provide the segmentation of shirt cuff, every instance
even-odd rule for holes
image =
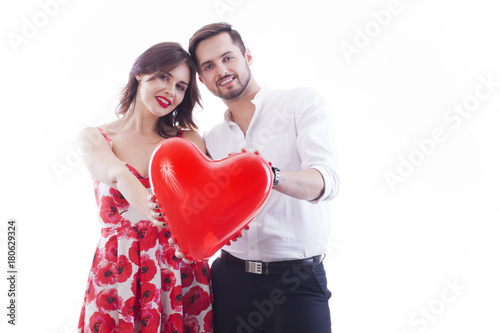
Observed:
[[[322,201],[332,200],[338,193],[339,184],[339,180],[337,175],[333,170],[329,170],[326,168],[318,166],[311,167],[315,169],[320,173],[323,178],[324,182],[324,190],[321,196],[313,200],[309,200],[310,203],[316,204]]]

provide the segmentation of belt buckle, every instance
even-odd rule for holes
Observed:
[[[245,262],[245,271],[250,273],[257,274],[262,274],[262,262],[246,261]]]

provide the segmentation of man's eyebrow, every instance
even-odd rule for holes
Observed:
[[[227,51],[225,52],[219,56],[219,59],[224,57],[229,54],[233,53],[233,51]],[[209,61],[206,61],[200,64],[200,68],[204,67],[204,65],[208,64],[213,61],[211,60],[207,60]]]

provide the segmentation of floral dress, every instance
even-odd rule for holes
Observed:
[[[212,323],[212,305],[209,278],[209,267],[207,262],[188,264],[174,256],[175,248],[169,245],[170,229],[155,227],[132,207],[116,189],[94,179],[95,195],[101,227],[101,233],[91,267],[80,318],[78,332],[85,333],[171,333],[192,333],[213,332]],[[126,164],[128,168],[150,192],[149,179],[142,176],[132,167]],[[112,147],[111,139],[100,128],[99,130]],[[180,131],[177,136],[183,136]]]

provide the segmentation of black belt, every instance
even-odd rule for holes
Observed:
[[[314,270],[324,259],[323,255],[320,255],[305,259],[288,261],[271,262],[249,261],[240,259],[222,250],[221,253],[220,258],[223,262],[243,269],[247,272],[257,274],[281,274],[289,270],[296,274],[297,269],[310,270]]]

